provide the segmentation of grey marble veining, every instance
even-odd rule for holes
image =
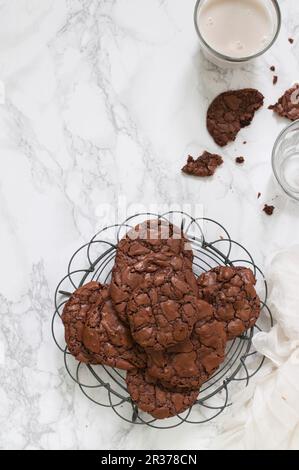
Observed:
[[[61,355],[53,343],[50,332],[54,290],[59,279],[64,275],[70,255],[100,227],[99,205],[105,203],[116,206],[119,196],[124,196],[129,204],[201,203],[207,216],[218,220],[225,225],[233,237],[248,247],[262,268],[273,252],[299,240],[299,206],[281,194],[272,177],[270,157],[274,139],[287,122],[274,117],[266,108],[299,77],[299,3],[295,0],[282,0],[283,26],[278,42],[270,52],[256,62],[235,70],[220,70],[202,56],[193,26],[194,0],[1,0],[0,5],[0,78],[5,88],[5,100],[0,106],[0,307],[1,317],[0,340],[0,448],[69,449],[102,448],[207,448],[218,430],[217,422],[202,426],[188,426],[168,431],[141,429],[122,422],[111,411],[97,407],[85,399],[66,374]],[[212,180],[201,181],[183,176],[180,171],[188,153],[196,155],[204,148],[219,151],[206,131],[204,118],[208,103],[220,91],[245,86],[255,86],[266,96],[264,109],[259,112],[250,128],[242,130],[237,140],[222,151],[225,163]],[[272,219],[262,213],[263,203],[274,203],[276,211]],[[278,84],[273,87],[270,65],[277,66]],[[246,164],[239,167],[233,162],[238,155],[245,155]],[[290,45],[287,37],[294,37],[295,43]]]

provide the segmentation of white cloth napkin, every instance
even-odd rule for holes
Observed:
[[[261,371],[252,379],[249,386],[234,397],[234,404],[221,423],[221,432],[212,444],[212,448],[225,449],[299,449],[299,244],[276,255],[271,262],[267,270],[267,279],[269,283],[269,299],[268,303],[276,323],[269,333],[261,332],[256,334],[253,340],[255,348],[266,356],[267,360]]]

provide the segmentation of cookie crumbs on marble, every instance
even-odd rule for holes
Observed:
[[[266,203],[263,210],[268,216],[272,216],[274,212],[275,208],[274,206],[268,205]]]
[[[182,169],[183,172],[189,175],[200,177],[206,177],[214,175],[215,172],[218,166],[220,166],[223,164],[223,160],[221,156],[216,154],[212,154],[206,151],[200,156],[196,159],[189,155],[186,165]]]

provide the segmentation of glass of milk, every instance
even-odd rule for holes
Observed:
[[[274,43],[279,33],[281,24],[281,15],[279,5],[277,0],[197,0],[194,16],[195,25],[201,44],[203,50],[207,58],[218,65],[230,65],[243,63],[253,59],[265,53]]]
[[[285,128],[278,137],[274,146],[272,154],[272,165],[274,174],[279,184],[284,191],[287,194],[294,199],[299,201],[299,119]]]

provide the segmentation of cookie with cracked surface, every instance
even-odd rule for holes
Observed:
[[[274,111],[277,114],[282,117],[286,117],[288,119],[292,121],[299,119],[299,82],[285,92],[275,105],[269,106],[269,109]]]
[[[227,338],[225,327],[223,323],[212,318],[214,314],[213,309],[210,305],[203,301],[206,306],[206,314],[210,316],[210,321],[204,319],[196,323],[190,338],[184,342],[171,348],[166,351],[148,352],[148,373],[153,377],[159,380],[164,387],[171,390],[197,390],[216,371],[220,364],[224,361]]]
[[[241,128],[245,127],[251,124],[256,111],[263,106],[264,98],[262,94],[256,89],[247,88],[239,90],[226,92],[221,94],[216,97],[208,108],[207,117],[207,128],[214,141],[220,146],[224,146],[235,139]]]
[[[108,286],[100,284],[96,282],[91,282],[76,290],[65,305],[62,315],[62,320],[65,327],[65,337],[68,348],[71,353],[78,361],[93,364],[102,364],[126,370],[145,366],[146,358],[144,351],[134,343],[128,327],[121,322],[113,308],[112,304],[109,297],[109,291]]]
[[[151,377],[143,370],[135,370],[127,373],[126,381],[128,390],[132,399],[141,410],[152,415],[155,419],[163,419],[175,416],[180,413],[184,412],[196,402],[200,390],[193,391],[177,392],[173,392],[166,389],[157,381]]]
[[[160,219],[161,220],[148,220],[129,231],[123,239],[118,244],[114,267],[112,272],[112,276],[110,288],[110,295],[117,313],[124,322],[128,322],[127,311],[127,307],[133,291],[138,288],[146,274],[152,274],[154,277],[160,270],[165,269],[171,270],[175,273],[185,268],[192,270],[193,254],[186,238],[181,230],[172,224]]]
[[[183,269],[175,272],[170,268],[151,273],[145,273],[138,288],[133,291],[127,305],[127,316],[132,334],[135,341],[145,349],[156,350],[162,350],[184,341],[189,337],[192,331],[193,327],[199,316],[198,300],[196,286],[196,279],[193,273],[190,269]]]
[[[220,266],[202,274],[198,279],[199,297],[211,304],[214,308],[215,313],[214,318],[224,323],[228,339],[232,339],[241,335],[255,324],[260,314],[260,300],[255,289],[256,279],[251,269],[244,267],[236,267]]]

